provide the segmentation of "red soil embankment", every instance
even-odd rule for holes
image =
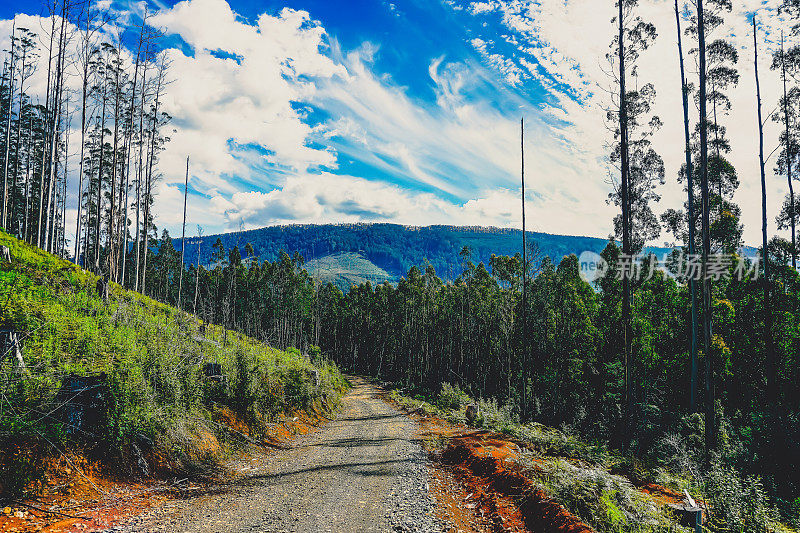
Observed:
[[[441,455],[442,462],[452,467],[460,480],[473,492],[473,498],[492,519],[498,531],[527,531],[577,533],[592,533],[591,529],[577,517],[552,500],[528,478],[520,472],[512,460],[516,458],[516,445],[501,437],[481,430],[454,437]]]
[[[147,454],[146,458],[155,477],[144,479],[133,479],[127,474],[122,474],[96,460],[92,461],[76,453],[42,459],[45,474],[42,480],[30,487],[35,496],[24,500],[9,501],[0,505],[0,533],[39,531],[50,533],[106,529],[167,500],[203,490],[209,482],[215,482],[215,478],[191,481],[183,479],[176,483],[169,460],[156,451]],[[320,408],[315,407],[305,411],[296,412],[258,433],[257,439],[245,420],[227,407],[217,410],[214,421],[234,433],[246,437],[253,446],[240,452],[239,462],[256,464],[270,448],[286,448],[294,437],[313,431],[327,420]],[[193,435],[195,453],[216,453],[221,447],[214,434],[204,431]],[[223,469],[217,475],[234,474]],[[19,453],[33,453],[30,449]]]

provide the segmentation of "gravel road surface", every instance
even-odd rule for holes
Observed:
[[[292,448],[274,453],[240,481],[219,487],[214,493],[171,502],[111,530],[127,532],[331,532],[335,533],[401,531],[439,532],[447,528],[434,517],[435,502],[427,491],[429,476],[425,453],[414,439],[416,423],[382,401],[366,381],[355,378],[353,390],[345,396],[339,416],[319,430],[295,441]]]

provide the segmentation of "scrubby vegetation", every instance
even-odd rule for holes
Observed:
[[[284,414],[301,409],[331,410],[347,384],[335,366],[314,349],[308,357],[295,349],[281,351],[232,331],[206,324],[183,312],[111,283],[106,297],[97,277],[69,263],[0,232],[0,245],[10,248],[11,264],[0,259],[0,327],[16,332],[22,351],[24,367],[13,356],[13,347],[6,347],[0,368],[0,478],[6,495],[22,492],[41,473],[36,467],[41,457],[78,448],[119,467],[143,473],[154,470],[189,473],[210,473],[224,458],[232,432],[221,415],[227,413],[245,426],[251,439],[256,439]],[[77,376],[96,378],[91,393],[96,406],[77,405],[81,395],[65,396],[64,384]]]
[[[687,448],[683,445],[674,446],[675,442],[683,442],[682,436],[672,439],[672,448],[664,442],[647,461],[636,460],[597,444],[586,443],[565,426],[559,429],[536,423],[521,423],[514,410],[493,400],[473,399],[456,385],[444,382],[438,394],[411,393],[395,388],[390,393],[391,398],[408,410],[442,418],[452,423],[467,424],[464,407],[477,404],[480,413],[473,426],[508,435],[512,439],[526,443],[525,450],[519,457],[519,462],[528,477],[547,494],[596,530],[605,533],[624,531],[681,531],[682,527],[671,509],[657,504],[640,489],[653,483],[680,494],[685,489],[708,505],[709,519],[705,526],[713,532],[732,531],[788,531],[795,523],[781,524],[779,511],[766,493],[758,476],[744,476],[720,455],[706,471],[694,464],[696,458],[686,458]],[[686,421],[686,428],[696,427],[699,416]]]

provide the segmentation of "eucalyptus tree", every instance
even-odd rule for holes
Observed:
[[[709,257],[711,248],[708,158],[707,74],[706,19],[704,0],[696,0],[696,24],[698,68],[699,131],[700,141],[699,150],[700,154],[700,178],[702,225],[702,265],[703,287],[703,316],[704,352],[706,373],[705,380],[706,403],[705,410],[705,434],[707,457],[716,446],[716,422],[714,376],[711,349],[711,300],[711,281],[708,273]]]
[[[9,163],[11,139],[11,129],[15,82],[16,39],[16,20],[13,21],[12,27],[10,57],[10,63],[8,81],[8,92],[6,110],[6,122],[4,130],[4,151],[3,164],[2,205],[0,205],[0,227],[6,228],[7,218],[7,198],[9,179]]]
[[[618,182],[612,177],[615,189],[609,196],[609,200],[622,209],[614,220],[615,231],[622,239],[622,253],[629,258],[642,249],[646,241],[659,235],[660,226],[649,203],[659,200],[655,187],[664,181],[664,163],[651,145],[651,134],[661,125],[659,118],[651,114],[655,93],[654,85],[647,83],[639,87],[637,63],[641,54],[653,43],[657,36],[655,25],[645,21],[637,14],[638,0],[619,0],[616,5],[619,11],[612,22],[616,24],[617,32],[611,44],[607,58],[611,65],[615,103],[607,112],[607,119],[614,136],[610,157],[611,163],[619,166],[620,178]],[[623,363],[625,370],[625,412],[622,432],[624,444],[629,440],[629,423],[633,408],[632,367],[631,287],[633,280],[624,272],[622,282],[622,333],[624,341]]]
[[[787,175],[788,192],[776,221],[779,229],[791,229],[791,260],[793,268],[797,268],[797,253],[796,231],[798,219],[798,208],[794,192],[794,181],[800,178],[800,121],[800,85],[800,44],[786,49],[783,32],[781,34],[780,48],[774,53],[771,69],[779,71],[782,85],[782,93],[778,103],[778,111],[771,116],[774,121],[782,125],[779,139],[780,151],[776,167],[776,173]]]
[[[756,16],[753,16],[752,24],[753,30],[754,58],[754,64],[759,142],[759,165],[761,188],[762,225],[762,257],[764,273],[763,286],[764,339],[766,352],[767,401],[770,405],[774,405],[777,398],[776,375],[776,357],[772,331],[772,317],[773,311],[770,299],[770,286],[771,280],[769,259],[768,255],[767,194],[765,164],[762,104],[761,89],[758,66],[758,37]]]
[[[148,245],[151,231],[155,231],[151,209],[153,202],[153,189],[159,177],[157,169],[155,165],[159,154],[164,149],[165,144],[169,141],[169,137],[161,133],[161,129],[171,121],[171,117],[161,109],[161,105],[163,96],[169,81],[167,76],[170,64],[166,54],[162,52],[155,57],[154,66],[156,72],[153,82],[152,95],[153,99],[150,110],[149,117],[147,168],[145,176],[144,194],[142,199],[143,207],[143,228],[142,273],[141,292],[146,293],[147,264],[149,252]]]
[[[692,160],[692,144],[689,114],[689,96],[691,88],[686,79],[682,38],[681,17],[678,0],[675,0],[674,6],[676,19],[677,33],[677,46],[680,74],[684,132],[684,147],[685,161],[682,171],[687,180],[687,199],[686,204],[687,216],[683,217],[678,211],[670,210],[677,216],[673,217],[673,232],[678,233],[676,226],[682,226],[684,221],[688,229],[685,238],[681,237],[687,244],[687,251],[690,257],[695,257],[695,229],[694,168]],[[691,313],[690,318],[690,366],[689,407],[691,412],[695,412],[697,407],[698,375],[698,324],[696,280],[691,276],[687,281],[690,294]],[[669,212],[665,213],[669,227]]]

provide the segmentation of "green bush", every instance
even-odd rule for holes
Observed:
[[[442,384],[436,403],[439,408],[444,409],[458,410],[472,402],[470,397],[456,385],[454,386],[446,382]]]
[[[544,463],[531,471],[531,476],[541,484],[543,490],[555,500],[569,509],[597,531],[605,533],[618,533],[630,531],[652,531],[677,528],[649,499],[634,488],[627,479],[610,473],[603,468],[575,465],[561,459],[556,459]]]
[[[779,516],[778,512],[770,503],[760,479],[755,476],[743,477],[732,467],[715,460],[712,464],[703,482],[702,491],[711,510],[710,517],[711,530],[720,531],[761,532],[775,529]]]

